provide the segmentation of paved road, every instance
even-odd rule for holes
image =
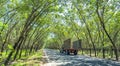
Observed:
[[[45,49],[44,51],[47,58],[48,63],[45,65],[43,66],[120,66],[120,62],[118,62],[107,60],[102,59],[94,58],[89,57],[80,55],[67,55],[59,53],[60,52],[55,50],[49,49]]]

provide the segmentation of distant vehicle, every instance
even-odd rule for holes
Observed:
[[[65,40],[63,45],[61,46],[60,53],[64,53],[68,55],[70,55],[72,52],[75,56],[76,55],[78,54],[78,50],[81,49],[81,40],[73,41],[75,42],[71,43],[71,39],[66,39],[68,40]]]

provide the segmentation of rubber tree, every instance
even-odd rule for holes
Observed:
[[[97,8],[96,6],[96,12],[98,16],[100,23],[106,35],[109,39],[114,49],[115,57],[116,55],[116,60],[118,60],[118,51],[116,46],[114,42],[113,41],[113,40],[109,34],[106,28],[105,24],[105,20],[104,17],[105,19],[104,15],[105,17],[105,12],[106,4],[102,5],[100,4],[105,3],[109,2],[107,1],[102,1],[104,0],[100,1],[96,0],[96,4]],[[100,12],[100,10],[101,10],[101,11]]]
[[[50,2],[45,1],[40,1],[38,0],[38,2],[42,2],[42,4],[35,5],[35,2],[33,7],[32,8],[31,6],[29,11],[32,11],[30,12],[29,13],[28,18],[27,16],[25,23],[24,21],[24,26],[22,30],[21,31],[20,35],[18,39],[13,46],[13,49],[9,54],[4,63],[6,65],[7,65],[12,56],[14,52],[16,52],[16,54],[15,55],[19,54],[18,53],[17,51],[19,51],[21,46],[22,46],[22,42],[25,40],[26,40],[28,34],[31,30],[31,29],[35,23],[36,20],[37,22],[38,18],[39,18],[43,15],[44,11],[50,6],[47,5],[51,5],[50,4],[54,2],[52,1],[53,2],[49,1]],[[30,4],[29,2],[28,4]],[[13,50],[17,50],[15,51]],[[17,56],[15,56],[15,57],[16,57]]]

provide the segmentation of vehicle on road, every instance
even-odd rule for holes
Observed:
[[[70,55],[72,52],[75,56],[76,55],[78,54],[78,50],[82,49],[81,48],[81,40],[77,40],[71,43],[71,39],[68,39],[64,41],[64,45],[63,43],[60,50],[60,53],[64,53],[68,55]]]

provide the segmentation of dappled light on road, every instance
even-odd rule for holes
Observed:
[[[45,54],[49,57],[46,59],[49,59],[48,63],[45,64],[45,66],[120,66],[120,63],[115,61],[108,60],[95,58],[93,57],[78,55],[67,55],[59,53],[59,51],[55,50],[47,49],[43,50],[47,53]]]

